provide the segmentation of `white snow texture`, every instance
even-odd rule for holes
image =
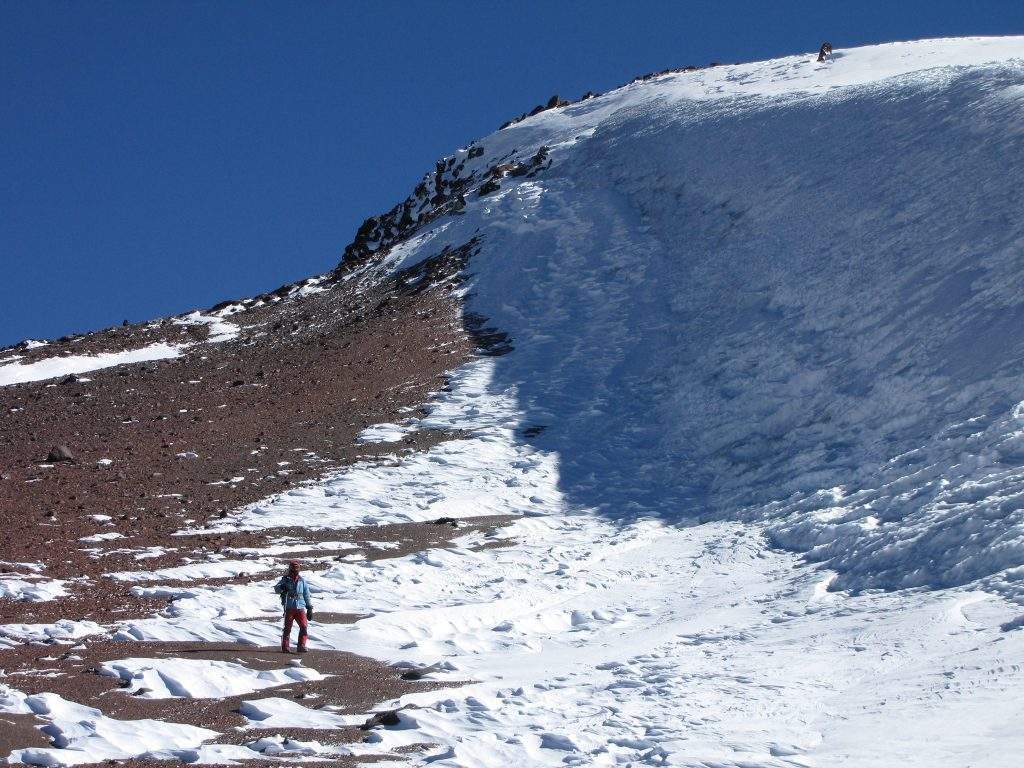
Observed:
[[[117,352],[61,356],[42,359],[31,363],[9,362],[0,366],[0,386],[50,379],[123,365],[178,357],[193,344],[169,344],[165,342],[156,342],[145,347]],[[178,325],[208,325],[210,334],[205,343],[217,343],[235,338],[238,334],[238,326],[225,320],[223,311],[217,315],[203,315],[199,312],[193,312],[175,321]],[[40,344],[26,345],[29,349]]]

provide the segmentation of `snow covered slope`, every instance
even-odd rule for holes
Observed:
[[[510,335],[516,350],[495,365],[495,389],[514,387],[527,424],[546,428],[528,442],[559,455],[559,486],[570,506],[599,510],[616,519],[652,514],[671,521],[716,516],[772,519],[774,540],[826,561],[840,572],[837,588],[959,585],[981,578],[1019,599],[1024,594],[1012,568],[1024,564],[1024,405],[1024,195],[1024,40],[1017,38],[906,42],[838,52],[823,65],[806,56],[664,76],[528,119],[479,142],[484,154],[465,162],[471,170],[524,161],[546,145],[551,166],[517,178],[509,174],[485,197],[470,190],[461,216],[434,220],[399,250],[403,265],[476,237],[480,245],[470,264],[468,307]]]
[[[410,739],[450,744],[440,764],[721,765],[1012,765],[1019,732],[1024,573],[1024,189],[1024,38],[921,41],[839,51],[822,65],[812,55],[666,75],[518,122],[454,155],[398,210],[405,223],[368,229],[370,264],[396,269],[472,241],[475,251],[466,269],[467,314],[509,334],[514,351],[474,367],[442,402],[504,397],[515,428],[478,427],[484,459],[505,439],[521,458],[474,474],[499,500],[528,487],[537,512],[581,516],[517,530],[525,542],[509,554],[439,557],[383,573],[347,566],[322,584],[325,594],[379,593],[400,585],[389,609],[378,600],[343,607],[395,614],[362,622],[340,646],[425,663],[446,656],[485,684],[467,693],[417,698]],[[400,520],[423,497],[408,478],[385,496]],[[462,477],[468,465],[437,457],[428,482],[443,506],[446,471]],[[483,372],[489,380],[481,392],[465,385]],[[774,545],[821,564],[809,569]],[[339,511],[327,485],[323,510]],[[339,482],[359,486],[358,471]]]

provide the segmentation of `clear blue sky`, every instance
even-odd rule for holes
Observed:
[[[1023,0],[927,0],[780,2],[382,2],[53,2],[0,0],[0,345],[28,337],[50,337],[174,313],[257,292],[333,267],[361,220],[402,200],[436,159],[556,93],[572,99],[588,89],[605,90],[647,71],[692,64],[754,60],[815,49],[826,38],[839,47],[921,37],[1024,34]]]

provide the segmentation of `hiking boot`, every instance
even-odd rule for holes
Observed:
[[[301,648],[298,648],[298,653],[307,653],[307,648],[303,647],[299,647]]]

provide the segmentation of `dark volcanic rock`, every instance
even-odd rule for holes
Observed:
[[[60,462],[74,462],[76,459],[72,452],[64,445],[57,445],[50,450],[46,460],[53,463]]]
[[[378,726],[397,726],[400,722],[400,718],[397,710],[390,710],[376,713],[361,725],[360,729],[366,731]]]

